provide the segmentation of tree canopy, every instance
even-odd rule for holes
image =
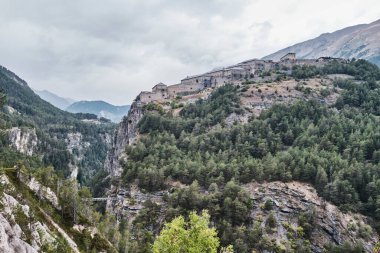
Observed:
[[[175,253],[179,252],[186,253],[196,253],[200,252],[209,253],[216,253],[219,246],[219,240],[215,228],[209,228],[210,216],[207,211],[203,211],[201,215],[197,215],[196,212],[191,212],[189,216],[189,222],[185,221],[184,217],[180,216],[173,219],[170,223],[166,224],[164,228],[153,244],[153,253]]]

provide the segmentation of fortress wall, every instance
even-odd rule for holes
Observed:
[[[139,96],[141,102],[146,103],[153,102],[151,101],[156,101],[160,102],[163,101],[168,98],[168,93],[166,92],[141,92]]]
[[[255,59],[243,62],[230,67],[211,71],[201,75],[192,76],[181,80],[181,83],[169,86],[160,83],[153,87],[153,92],[141,92],[139,96],[140,102],[147,103],[154,101],[161,102],[171,98],[174,98],[178,95],[196,93],[210,87],[214,88],[223,86],[229,83],[239,84],[243,81],[245,76],[253,74],[256,76],[249,79],[255,81],[261,81],[272,80],[272,76],[263,78],[256,75],[262,71],[269,71],[286,66],[290,69],[296,65],[302,66],[307,65],[322,67],[332,61],[337,60],[343,62],[347,60],[334,58],[304,59],[296,59],[294,54],[289,57],[285,57],[282,61],[277,62]]]
[[[168,86],[168,94],[170,97],[174,97],[178,95],[180,95],[184,93],[188,93],[197,92],[205,88],[203,84],[199,83],[183,83],[179,84]]]
[[[212,84],[211,86],[215,88],[215,87],[219,87],[223,86],[228,83],[229,83],[229,80],[225,77],[214,77],[212,80]]]

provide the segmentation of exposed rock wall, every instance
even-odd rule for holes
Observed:
[[[0,175],[0,184],[1,188],[0,193],[0,253],[30,253],[45,252],[42,250],[48,248],[54,252],[59,252],[57,251],[58,235],[64,238],[72,252],[79,253],[77,245],[63,229],[56,224],[53,220],[41,207],[33,205],[24,200],[23,196],[10,181],[6,175]],[[42,186],[33,178],[29,181],[23,182],[41,198],[50,201],[54,205],[58,205],[57,198],[55,194],[49,188]],[[44,218],[39,217],[36,213],[42,213]],[[39,190],[44,188],[44,192]],[[27,180],[25,177],[21,180]]]
[[[0,194],[1,209],[0,212],[0,252],[15,253],[29,253],[40,252],[42,245],[50,244],[55,242],[55,238],[52,231],[44,224],[31,218],[32,213],[29,206],[22,204],[12,196],[5,193]],[[30,220],[32,220],[28,227],[30,235],[28,243],[26,239],[26,233],[18,223],[17,216],[15,210],[20,207],[25,216]],[[14,192],[13,186],[10,183],[7,177],[3,175],[0,179],[0,184]]]
[[[122,170],[120,163],[120,159],[124,159],[126,158],[123,154],[126,145],[132,144],[136,139],[138,135],[138,131],[137,127],[138,123],[143,116],[143,111],[142,104],[138,102],[134,102],[131,106],[130,110],[127,116],[123,118],[122,122],[119,125],[115,132],[113,140],[112,147],[107,156],[105,163],[105,169],[111,176],[116,177],[121,176]]]
[[[20,152],[26,155],[32,156],[36,151],[37,149],[38,140],[36,132],[37,131],[33,128],[24,128],[14,127],[8,130],[8,137],[12,147],[13,147]]]
[[[39,182],[33,177],[29,177],[21,173],[20,174],[18,178],[23,183],[41,199],[47,200],[49,202],[57,209],[60,210],[61,208],[60,209],[58,198],[54,191],[50,188],[43,185]]]
[[[276,227],[272,233],[268,233],[268,236],[279,244],[287,244],[291,239],[288,232],[290,227],[296,228],[300,226],[298,218],[298,214],[314,212],[315,221],[310,239],[313,252],[321,253],[324,252],[324,246],[330,242],[339,245],[348,242],[352,244],[362,244],[367,252],[371,252],[378,239],[377,233],[373,231],[364,238],[360,233],[360,228],[368,227],[369,222],[365,216],[358,214],[350,213],[344,213],[335,206],[319,197],[315,188],[308,184],[294,181],[286,183],[277,181],[268,183],[251,183],[244,186],[254,202],[254,206],[251,212],[251,218],[254,220],[260,220],[263,228],[265,228],[266,221],[270,213],[274,212],[277,223]],[[274,203],[270,211],[264,207],[267,201]]]

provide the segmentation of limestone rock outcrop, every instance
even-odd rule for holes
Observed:
[[[38,139],[37,137],[36,130],[33,128],[25,128],[13,127],[6,132],[8,132],[8,136],[11,146],[23,154],[31,156],[32,155],[36,152],[38,143]]]
[[[124,154],[125,146],[134,143],[138,135],[138,128],[137,130],[138,123],[143,116],[143,109],[142,104],[138,102],[134,102],[131,106],[130,110],[127,116],[123,118],[122,122],[119,125],[114,134],[114,137],[112,143],[112,147],[107,156],[105,163],[105,169],[111,176],[116,177],[120,176],[122,172],[122,169],[120,164],[120,160],[126,158]]]

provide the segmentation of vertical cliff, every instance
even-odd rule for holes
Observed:
[[[126,115],[115,131],[111,149],[108,153],[105,163],[105,170],[113,177],[118,177],[122,174],[122,169],[119,161],[126,158],[123,153],[125,146],[133,143],[138,135],[138,131],[137,127],[138,123],[143,116],[143,110],[141,102],[135,102],[131,106],[127,116]]]
[[[36,152],[37,148],[38,140],[36,132],[36,129],[32,128],[25,128],[14,127],[8,130],[7,129],[9,141],[11,146],[21,153],[30,156],[34,154]]]

